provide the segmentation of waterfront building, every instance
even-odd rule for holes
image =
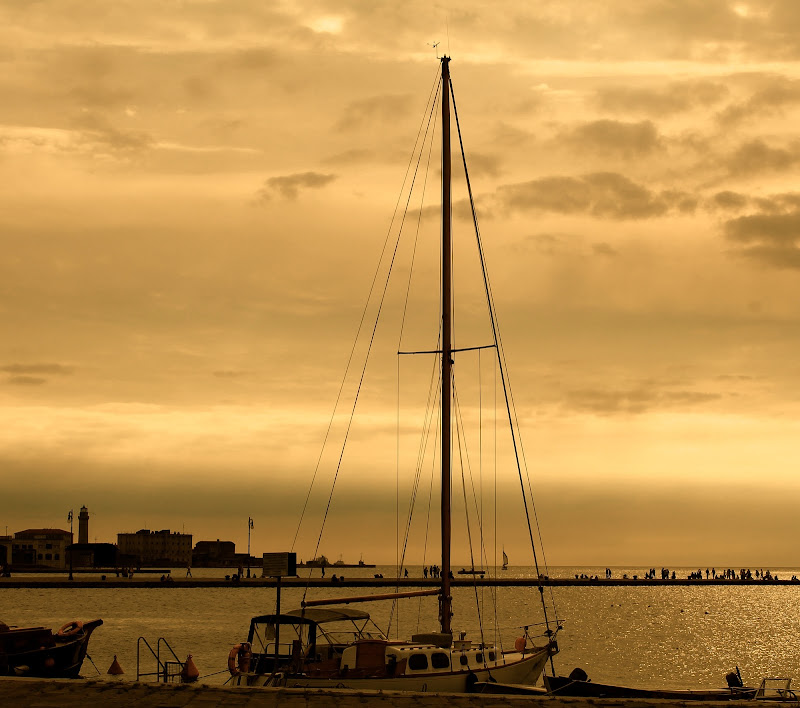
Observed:
[[[190,566],[192,559],[192,535],[175,532],[169,530],[151,531],[147,529],[142,529],[134,533],[121,533],[117,534],[119,553],[137,557],[140,565],[175,565]]]
[[[233,566],[237,565],[237,560],[234,542],[217,540],[215,541],[200,541],[196,544],[192,553],[192,565],[199,567],[208,567]]]
[[[12,557],[12,546],[13,544],[11,536],[5,535],[7,536],[0,536],[0,568],[6,565],[10,565]]]
[[[68,557],[66,549],[72,542],[72,534],[68,531],[57,529],[27,529],[14,534],[14,539],[12,543],[12,556],[11,561],[14,566],[35,566],[66,569]]]

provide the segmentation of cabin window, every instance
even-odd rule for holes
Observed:
[[[496,660],[496,656],[495,652],[491,651],[488,653],[488,657],[489,661],[494,661]]]
[[[423,670],[428,668],[428,660],[426,654],[412,654],[408,660],[408,665],[409,669],[414,670]]]
[[[460,663],[463,667],[464,666],[468,665],[468,658],[466,655],[462,654],[460,657]]]
[[[45,553],[45,559],[48,560],[52,560],[52,555],[51,553],[47,553],[46,555]]]
[[[450,667],[450,663],[449,658],[446,653],[441,652],[437,652],[431,655],[431,664],[434,669],[446,669]]]
[[[476,662],[479,663],[483,663],[484,661],[483,653],[480,652],[476,654]]]

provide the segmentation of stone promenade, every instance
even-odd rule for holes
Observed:
[[[522,708],[538,702],[550,708],[664,708],[674,706],[697,708],[731,706],[731,703],[632,699],[594,699],[462,694],[449,694],[335,690],[229,688],[203,685],[155,684],[83,680],[44,680],[17,678],[0,678],[0,707],[65,708],[88,706],[95,708],[362,708],[370,706],[381,708]],[[770,702],[771,707],[798,705]]]

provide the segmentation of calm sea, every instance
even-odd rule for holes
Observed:
[[[725,674],[738,665],[746,684],[753,685],[766,676],[800,677],[800,586],[721,586],[545,588],[549,619],[562,619],[564,628],[559,635],[560,652],[555,658],[556,672],[565,674],[580,665],[594,681],[648,687],[723,687]],[[0,621],[19,626],[39,625],[57,628],[69,620],[102,618],[104,622],[91,639],[89,654],[103,677],[115,654],[125,671],[124,681],[137,678],[137,638],[145,637],[154,648],[162,636],[183,660],[191,653],[205,683],[222,683],[227,679],[226,662],[231,645],[246,639],[250,617],[275,612],[276,590],[263,588],[176,588],[165,589],[0,589]],[[523,625],[535,625],[543,620],[538,589],[526,588],[454,588],[454,631],[466,630],[469,638],[500,642],[510,650]],[[436,629],[436,597],[404,599],[392,613],[392,602],[360,604],[391,637]],[[576,574],[603,575],[605,568],[551,568],[551,577],[572,577]],[[377,571],[390,578],[394,567],[340,569],[344,577],[370,576]],[[386,592],[382,589],[359,589],[332,586],[324,595],[332,597]],[[282,610],[299,608],[301,589],[282,590]],[[139,664],[141,672],[155,672],[155,661],[142,643]],[[501,577],[533,577],[532,568],[510,567]],[[221,577],[227,572],[219,569],[193,569],[194,577]],[[783,579],[800,573],[800,568],[772,568]],[[613,568],[614,576],[642,574],[645,569]],[[98,676],[90,660],[84,662],[83,676]],[[692,568],[675,569],[678,577],[686,577]],[[313,590],[313,598],[322,596],[322,590]],[[411,576],[422,570],[410,568]]]

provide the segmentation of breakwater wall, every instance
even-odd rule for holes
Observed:
[[[551,708],[664,708],[668,706],[691,706],[695,708],[724,705],[718,702],[641,699],[598,699],[543,696],[542,698],[508,695],[452,694],[375,691],[230,688],[204,685],[154,684],[83,680],[51,680],[12,678],[0,678],[0,698],[3,706],[35,706],[39,708],[68,708],[95,704],[106,708],[231,708],[363,708],[370,705],[386,708],[522,708],[541,701]],[[785,704],[770,701],[772,707]]]
[[[132,578],[106,576],[105,580],[94,577],[77,577],[71,581],[62,577],[22,577],[0,578],[0,591],[4,588],[73,588],[77,587],[96,588],[159,588],[167,590],[178,588],[211,588],[276,587],[276,581],[271,578],[245,578],[235,581],[218,578],[175,578],[169,582],[163,582],[158,578],[149,577],[145,578],[137,575]],[[550,578],[539,581],[531,578],[488,578],[464,579],[458,578],[450,582],[452,587],[535,587],[540,584],[547,587],[663,587],[708,586],[720,587],[743,586],[767,587],[789,585],[800,585],[796,580],[683,579],[668,580],[622,579],[586,579]],[[420,578],[343,578],[335,582],[328,578],[299,578],[285,578],[280,582],[283,588],[301,587],[322,588],[374,588],[395,589],[440,588],[440,581]]]

